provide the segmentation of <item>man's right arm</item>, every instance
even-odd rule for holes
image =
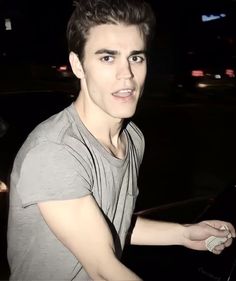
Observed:
[[[37,203],[41,213],[49,227],[61,242],[74,254],[93,280],[121,280],[141,280],[138,276],[125,266],[116,258],[114,245],[112,235],[104,217],[93,197],[89,195],[78,199],[54,201],[52,201]]]

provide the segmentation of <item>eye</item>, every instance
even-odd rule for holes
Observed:
[[[131,56],[129,59],[131,63],[141,63],[146,59],[142,56],[138,55],[133,55],[135,56]]]
[[[104,62],[110,63],[114,61],[114,57],[109,55],[102,57],[100,60]]]

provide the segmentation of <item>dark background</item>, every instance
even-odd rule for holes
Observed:
[[[236,50],[236,0],[197,0],[193,1],[175,0],[152,0],[151,3],[157,15],[157,29],[150,56],[147,81],[143,99],[138,109],[134,119],[145,135],[146,143],[146,150],[140,172],[139,185],[140,190],[136,210],[141,210],[188,199],[217,194],[230,184],[236,182],[236,99],[236,95],[226,96],[223,91],[220,95],[198,95],[188,92],[186,97],[176,95],[172,88],[173,80],[186,68],[193,53],[200,52],[203,60],[208,62],[209,53],[214,53],[215,61],[224,60],[229,56],[235,66]],[[0,0],[0,94],[13,85],[17,91],[30,84],[48,89],[44,81],[34,81],[30,75],[30,68],[36,64],[48,65],[60,63],[68,63],[68,58],[65,31],[67,22],[72,10],[72,1],[64,0],[35,1],[25,0]],[[6,249],[5,235],[7,216],[1,218],[1,225],[0,270],[4,271],[2,276],[7,276]],[[219,20],[206,23],[201,22],[201,14],[225,13],[227,17]],[[6,18],[10,18],[12,23],[12,31],[6,31],[4,26]],[[7,194],[4,194],[0,205],[7,213]],[[64,88],[56,82],[49,86]],[[68,83],[66,90],[71,89],[72,84]],[[9,112],[14,108],[9,106]],[[180,214],[185,216],[190,214]]]
[[[143,105],[134,118],[146,135],[147,147],[141,177],[141,187],[144,191],[140,201],[140,208],[170,201],[217,191],[229,182],[234,180],[234,140],[235,102],[232,96],[228,99],[192,99],[183,100],[173,96],[174,92],[172,86],[174,78],[182,72],[188,64],[190,58],[195,52],[200,52],[203,60],[208,61],[209,53],[215,53],[215,61],[230,57],[234,65],[236,57],[236,0],[202,0],[188,1],[162,0],[156,1],[149,1],[153,7],[157,17],[157,28],[150,55],[149,66]],[[29,84],[33,81],[30,76],[29,65],[40,64],[68,63],[68,56],[65,32],[66,25],[73,8],[72,1],[41,0],[36,2],[28,0],[1,0],[0,5],[0,89],[12,85],[14,80],[20,80],[23,84]],[[223,13],[227,16],[216,21],[202,23],[201,15],[205,14],[210,15]],[[149,195],[152,191],[145,193],[145,185],[152,186],[160,186],[157,196],[153,197]],[[5,18],[10,18],[12,23],[12,31],[5,31],[4,22]]]
[[[164,74],[169,74],[178,69],[186,53],[211,45],[215,46],[216,41],[221,45],[227,46],[228,50],[234,46],[235,49],[235,16],[236,2],[233,0],[204,0],[186,1],[182,0],[178,1],[170,0],[166,1],[149,1],[154,9],[157,16],[157,27],[156,38],[153,43],[153,48],[152,57],[157,71]],[[6,53],[9,59],[14,58],[33,61],[42,61],[67,59],[67,49],[65,35],[66,24],[73,8],[72,1],[57,1],[53,0],[49,1],[44,0],[35,2],[27,0],[2,0],[0,4],[1,38],[0,51]],[[221,20],[202,24],[201,20],[201,14],[206,13],[211,14],[220,12],[228,15]],[[3,32],[3,20],[7,17],[11,18],[13,29],[11,32]]]

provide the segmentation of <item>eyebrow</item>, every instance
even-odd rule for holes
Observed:
[[[105,49],[100,49],[95,52],[95,54],[103,54],[114,55],[118,55],[119,53],[119,51],[115,50],[111,50],[107,49],[103,48]],[[132,51],[131,51],[130,55],[135,55],[142,54],[146,55],[146,50],[134,50]]]

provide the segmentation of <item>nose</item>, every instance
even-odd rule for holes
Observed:
[[[131,79],[133,76],[133,74],[131,66],[129,61],[128,60],[124,60],[126,61],[121,62],[117,70],[117,79]]]

